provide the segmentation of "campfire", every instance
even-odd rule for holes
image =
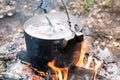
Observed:
[[[75,65],[68,66],[64,67],[60,67],[56,66],[56,63],[60,63],[55,61],[57,60],[55,60],[49,61],[47,64],[49,68],[49,70],[47,72],[41,71],[35,68],[33,68],[31,64],[27,62],[14,58],[16,56],[8,57],[6,58],[9,59],[13,59],[13,64],[11,65],[9,65],[9,70],[4,74],[7,74],[9,76],[13,76],[19,79],[19,78],[23,78],[23,77],[28,79],[29,80],[73,80],[75,79],[71,79],[73,78],[69,75],[72,68],[77,67],[75,68],[79,71],[81,70],[85,71],[89,71],[92,72],[92,75],[90,80],[96,80],[96,76],[103,64],[103,61],[101,60],[99,60],[93,56],[94,55],[90,53],[88,54],[86,53],[89,48],[85,42],[84,40],[82,43],[78,43],[76,47],[75,45],[75,52],[79,53],[79,58],[78,58],[76,63],[75,64]],[[77,52],[76,50],[77,48]]]
[[[76,65],[74,66],[81,68],[90,70],[94,71],[93,77],[92,80],[96,80],[96,76],[103,63],[103,61],[101,60],[99,60],[95,58],[93,58],[92,54],[89,54],[86,58],[86,55],[85,54],[88,48],[86,43],[84,42],[82,42],[80,52],[80,56],[78,61]],[[68,72],[69,68],[59,68],[55,66],[55,61],[54,60],[50,62],[48,62],[48,66],[54,71],[56,78],[54,79],[51,80],[67,80]]]

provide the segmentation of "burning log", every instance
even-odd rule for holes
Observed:
[[[70,78],[68,80],[92,80],[92,77],[94,72],[92,70],[83,68],[81,67],[74,66],[69,69],[69,74],[68,78]],[[87,79],[87,78],[88,78],[89,79]]]

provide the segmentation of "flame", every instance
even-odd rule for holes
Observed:
[[[92,61],[92,54],[90,54],[88,58],[88,60],[85,66],[86,69],[89,68]]]
[[[87,69],[92,69],[94,71],[93,78],[92,80],[96,80],[96,76],[99,70],[103,63],[103,61],[101,61],[95,58],[93,63],[93,55],[92,54],[88,54],[90,55],[86,58],[85,59],[85,54],[88,49],[88,47],[85,41],[81,43],[81,47],[79,60],[78,61],[76,65],[76,66],[81,67]]]
[[[55,72],[55,79],[52,80],[67,80],[68,72],[68,68],[59,68],[55,66],[54,67],[55,61],[56,60],[52,60],[54,61],[48,62],[48,66]]]
[[[91,80],[96,80],[96,76],[100,67],[101,65],[102,67],[103,61],[104,60],[98,61],[96,58],[95,60],[95,66],[94,70],[93,79]]]
[[[33,69],[41,76],[44,76],[49,73],[41,71],[40,71],[36,69]]]
[[[68,74],[68,68],[60,68],[60,69],[63,73],[63,80],[67,80]]]
[[[61,70],[57,67],[54,66],[55,62],[55,60],[51,61],[53,62],[48,62],[48,66],[53,70],[54,70],[56,78],[56,80],[62,80],[62,75]]]
[[[81,45],[80,57],[76,65],[76,66],[80,67],[83,66],[83,61],[84,59],[85,53],[88,49],[88,47],[86,43],[84,42],[82,42]]]

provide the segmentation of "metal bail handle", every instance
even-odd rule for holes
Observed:
[[[68,20],[69,29],[72,31],[70,32],[72,32],[76,35],[74,36],[78,36],[76,34],[76,32],[80,32],[80,29],[78,25],[76,23],[74,26],[74,30],[75,30],[74,32],[71,28],[72,27],[71,24],[70,17],[66,6],[63,0],[61,0],[62,3],[66,11],[67,16]]]
[[[44,13],[48,13],[46,9],[44,8],[42,8],[43,2],[43,0],[41,0],[39,5],[38,5],[36,9],[33,10],[33,17],[35,13],[38,9],[42,9]]]

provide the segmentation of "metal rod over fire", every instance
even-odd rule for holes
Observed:
[[[63,0],[61,0],[62,3],[65,9],[67,16],[68,20],[68,24],[70,28],[69,29],[74,33],[75,33],[71,28],[71,23],[68,11],[66,6]]]

